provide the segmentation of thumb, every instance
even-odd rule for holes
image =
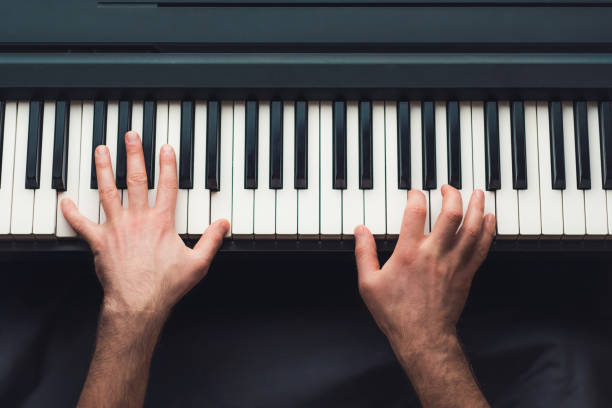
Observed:
[[[216,221],[208,227],[193,249],[198,259],[197,262],[200,269],[207,269],[216,253],[223,243],[223,239],[229,230],[229,223],[226,219],[221,219]]]
[[[357,268],[360,281],[367,278],[367,275],[380,269],[379,263],[376,250],[376,244],[370,231],[364,226],[357,226],[354,231],[355,239],[355,252]]]
[[[96,238],[96,231],[99,226],[80,213],[73,201],[69,198],[63,198],[60,203],[63,215],[73,229],[92,246]]]

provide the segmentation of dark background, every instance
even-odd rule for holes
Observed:
[[[208,276],[176,306],[162,334],[153,362],[146,407],[394,407],[419,406],[414,393],[385,340],[359,298],[353,254],[221,254],[217,257]],[[612,405],[612,273],[612,253],[492,253],[477,275],[460,326],[460,334],[483,392],[496,407],[604,407]],[[76,404],[94,345],[97,314],[102,294],[88,254],[34,253],[0,253],[0,407],[68,407]]]

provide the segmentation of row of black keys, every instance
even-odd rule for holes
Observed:
[[[488,100],[485,104],[485,140],[486,190],[496,190],[501,187],[498,110],[497,102]],[[52,187],[61,191],[66,190],[69,107],[67,101],[56,101]],[[220,185],[220,102],[208,101],[207,108],[206,162],[206,188],[217,192]],[[38,189],[40,184],[43,102],[31,101],[30,107],[25,188]],[[524,106],[522,101],[511,102],[511,124],[513,189],[527,189]],[[182,101],[181,106],[179,189],[193,189],[194,101]],[[359,103],[359,188],[373,189],[372,105],[368,100]],[[423,189],[436,189],[435,103],[426,100],[422,105],[422,153]],[[346,189],[346,102],[336,100],[333,104],[333,189]],[[549,103],[552,185],[553,189],[565,189],[565,167],[563,137],[562,106],[558,100]],[[272,101],[270,105],[270,189],[283,188],[283,101]],[[586,101],[576,101],[574,105],[577,184],[579,189],[591,189]],[[245,123],[245,189],[256,189],[258,185],[258,101],[247,101]],[[295,101],[295,189],[308,188],[308,155],[307,102]],[[450,185],[461,189],[461,155],[459,105],[457,101],[449,101],[446,106],[447,116],[448,180]],[[398,140],[398,186],[402,189],[410,189],[410,106],[408,101],[400,101],[397,106]],[[603,189],[612,189],[612,106],[610,102],[600,102],[599,107]],[[145,100],[142,138],[149,188],[153,188],[154,182],[156,102]],[[123,137],[131,127],[132,102],[119,101],[119,111],[116,173],[117,188],[126,189],[126,155]],[[106,142],[106,101],[94,101],[93,148]],[[0,160],[2,156],[2,138],[4,107],[0,100]],[[91,188],[98,188],[92,150]]]

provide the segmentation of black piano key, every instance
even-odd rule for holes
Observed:
[[[528,185],[527,176],[526,143],[524,105],[522,101],[513,101],[511,108],[511,141],[512,163],[513,189],[519,190],[526,189]]]
[[[116,175],[116,185],[118,189],[126,189],[127,187],[126,179],[127,173],[126,153],[125,140],[125,135],[131,128],[132,101],[120,101],[119,104],[117,144]]]
[[[1,100],[0,101],[0,184],[2,181],[2,161],[3,153],[4,133],[4,128],[5,106],[5,102]]]
[[[565,189],[566,185],[565,178],[564,144],[563,135],[563,130],[562,107],[560,101],[551,101],[549,104],[550,141],[551,163],[552,189]]]
[[[577,177],[577,185],[578,189],[591,189],[591,184],[590,165],[589,146],[587,112],[587,105],[586,101],[576,101],[574,104],[574,118],[575,140],[576,167]]]
[[[373,151],[372,128],[372,106],[370,101],[361,101],[359,104],[359,189],[373,189]]]
[[[43,108],[43,101],[31,101],[30,105],[28,131],[28,139],[26,165],[26,171],[25,188],[30,189],[38,189],[40,186],[40,164],[41,156],[42,134]]]
[[[423,189],[428,190],[435,189],[437,185],[436,164],[436,152],[435,129],[435,106],[433,101],[424,101],[422,107],[422,160],[423,182]]]
[[[69,104],[65,101],[56,101],[55,107],[54,147],[52,169],[52,188],[59,191],[65,191],[67,187],[67,170],[68,148],[69,109]]]
[[[147,179],[149,189],[153,189],[155,180],[155,160],[156,138],[156,101],[145,101],[143,105],[143,130],[142,141]]]
[[[398,138],[397,142],[398,154],[398,189],[410,189],[411,185],[410,174],[411,176],[410,167],[411,163],[410,158],[410,105],[408,101],[398,101],[397,108],[397,124]]]
[[[497,190],[501,188],[501,179],[500,162],[498,109],[496,101],[487,101],[485,105],[485,171],[486,175],[485,186],[486,190],[491,191]]]
[[[258,101],[246,101],[246,108],[245,119],[246,124],[245,141],[245,171],[244,176],[245,182],[244,189],[257,189],[258,185],[258,115]]]
[[[612,189],[612,102],[608,101],[599,102],[600,143],[602,172],[602,177],[603,189],[607,190]]]
[[[308,189],[308,123],[308,107],[306,101],[296,101],[295,106],[295,181],[294,185],[295,189]]]
[[[347,167],[347,156],[346,111],[346,103],[343,101],[335,101],[333,105],[333,137],[332,141],[333,145],[332,149],[333,151],[333,176],[333,189],[347,189],[347,179],[346,175]]]
[[[207,104],[207,124],[206,147],[206,162],[205,187],[212,191],[219,191],[220,187],[220,115],[221,111],[219,102],[210,100]]]
[[[272,101],[270,104],[270,161],[269,188],[274,189],[282,189],[283,185],[283,176],[282,172],[283,164],[283,105],[282,101]]]
[[[194,154],[193,150],[194,138],[194,111],[195,107],[193,101],[182,101],[181,104],[180,152],[179,171],[179,189],[193,189],[193,169]]]
[[[90,186],[91,189],[97,189],[97,177],[95,163],[95,150],[97,146],[106,144],[106,129],[107,107],[106,101],[94,101],[94,114],[93,131],[92,152],[91,171]]]
[[[459,104],[457,101],[449,101],[447,104],[447,155],[448,177],[448,184],[458,189],[461,189],[461,146],[460,127]]]

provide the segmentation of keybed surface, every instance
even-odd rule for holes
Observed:
[[[168,142],[176,151],[179,188],[175,219],[178,234],[197,238],[215,219],[226,218],[233,224],[229,236],[238,239],[351,239],[355,227],[363,223],[380,239],[397,237],[409,188],[423,190],[429,210],[424,233],[431,231],[442,207],[441,185],[449,184],[460,190],[465,211],[474,188],[485,190],[485,210],[497,215],[497,238],[602,238],[610,234],[612,205],[612,105],[609,101],[415,100],[221,100],[122,100],[0,100],[0,237],[44,239],[76,236],[61,214],[60,201],[69,196],[83,214],[96,223],[106,220],[98,195],[92,151],[100,144],[107,144],[124,208],[129,206],[126,182],[124,135],[130,128],[142,135],[149,185],[149,204],[154,206],[159,175],[160,146]]]

